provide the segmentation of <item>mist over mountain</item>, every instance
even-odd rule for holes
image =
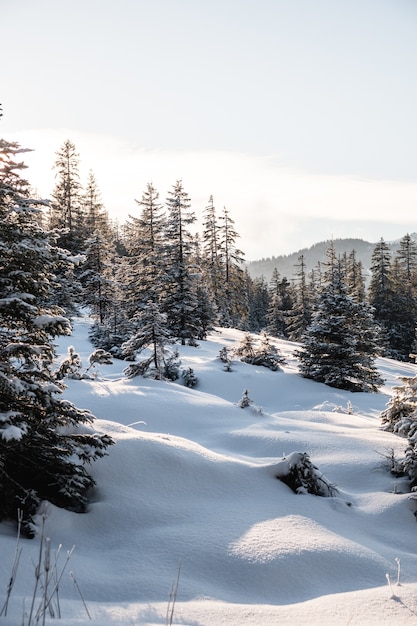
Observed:
[[[268,282],[271,278],[274,268],[276,268],[281,276],[291,280],[295,279],[299,262],[299,257],[303,255],[307,273],[314,269],[318,264],[326,261],[326,252],[331,242],[333,241],[337,255],[350,254],[354,249],[357,260],[362,262],[364,272],[366,279],[370,279],[370,269],[372,254],[375,246],[377,242],[371,242],[356,238],[338,238],[340,239],[327,240],[319,242],[308,248],[301,249],[291,254],[268,257],[253,261],[247,263],[248,272],[254,278],[263,276]],[[398,248],[400,239],[390,242],[386,242],[390,247],[393,255]],[[417,233],[412,233],[411,236],[417,242]]]

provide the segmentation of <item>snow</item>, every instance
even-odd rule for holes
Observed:
[[[405,481],[391,477],[387,457],[392,449],[401,456],[407,441],[381,429],[379,416],[400,376],[414,376],[415,366],[386,359],[377,360],[386,383],[379,394],[343,392],[300,377],[293,354],[297,345],[283,341],[275,342],[288,363],[279,372],[234,361],[230,373],[218,357],[221,348],[237,345],[244,333],[220,328],[196,347],[178,346],[184,370],[192,366],[200,385],[190,389],[179,382],[163,382],[122,376],[125,362],[114,359],[112,365],[99,365],[96,379],[66,380],[65,398],[95,414],[97,429],[112,436],[117,443],[89,469],[97,483],[87,514],[77,514],[50,506],[44,529],[54,551],[62,544],[62,558],[75,545],[60,588],[61,621],[46,617],[47,624],[165,625],[170,591],[179,575],[173,623],[193,626],[302,624],[417,624],[417,573],[415,500],[409,498]],[[340,490],[336,498],[322,498],[307,494],[296,495],[276,477],[294,453],[307,453],[326,479]],[[0,617],[0,625],[21,626],[23,599],[28,614],[34,583],[34,567],[39,549],[39,538],[21,541],[22,555],[6,617]],[[0,524],[0,608],[4,600],[16,548],[15,527],[6,522]],[[62,361],[73,344],[86,368],[93,348],[88,341],[89,318],[75,320],[73,335],[59,339],[58,350]],[[237,405],[245,388],[255,403],[243,410]],[[401,566],[400,585],[396,585],[398,558]]]

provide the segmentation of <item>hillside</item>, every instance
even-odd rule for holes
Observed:
[[[179,574],[173,623],[194,626],[269,626],[297,624],[417,624],[417,573],[415,547],[417,527],[406,483],[389,475],[387,458],[391,450],[402,456],[406,441],[381,430],[379,416],[389,398],[397,376],[414,374],[414,365],[379,358],[378,365],[386,383],[379,394],[349,393],[301,378],[293,355],[294,343],[275,341],[288,363],[277,372],[235,361],[227,373],[217,355],[223,346],[234,347],[243,334],[231,329],[218,329],[197,347],[179,346],[183,368],[192,367],[200,382],[193,390],[177,382],[161,382],[139,378],[127,381],[122,372],[125,363],[115,360],[113,365],[101,366],[95,380],[68,380],[65,397],[97,415],[97,428],[117,440],[108,455],[90,468],[98,484],[87,514],[81,515],[50,506],[45,528],[54,551],[62,543],[64,553],[76,545],[60,587],[61,623],[48,617],[46,623],[114,625],[124,626],[165,624],[170,589]],[[307,452],[321,473],[340,490],[336,498],[296,495],[276,477],[284,457],[294,452]],[[7,618],[0,618],[0,624],[21,626],[23,599],[28,613],[40,540],[22,540],[22,553]],[[15,530],[8,522],[0,525],[0,578],[4,596],[15,552]],[[76,319],[73,336],[59,339],[61,359],[73,344],[86,365],[91,346],[88,341],[89,319]],[[237,404],[246,388],[254,405],[242,410]],[[401,564],[401,586],[395,586],[398,558]],[[394,587],[387,586],[387,572]],[[68,573],[76,575],[77,587]]]
[[[247,266],[250,274],[253,278],[264,276],[268,282],[271,278],[274,268],[277,268],[281,276],[291,280],[295,277],[297,270],[296,265],[299,263],[298,258],[303,254],[307,272],[316,267],[318,263],[326,261],[326,251],[330,245],[330,240],[326,240],[315,244],[309,248],[305,248],[288,255],[281,255],[248,262]],[[349,254],[353,250],[355,250],[357,260],[362,262],[366,278],[369,279],[370,275],[371,258],[376,242],[373,243],[356,238],[332,239],[337,255]],[[398,247],[398,241],[387,242],[394,254]],[[417,233],[412,233],[412,238],[417,242]]]

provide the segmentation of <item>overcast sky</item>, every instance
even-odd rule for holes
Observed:
[[[152,181],[163,201],[174,182],[181,178],[197,215],[201,215],[211,193],[219,210],[226,205],[241,236],[239,245],[250,259],[293,252],[321,240],[340,237],[392,240],[417,229],[417,80],[417,1],[407,0],[0,0],[2,57],[0,98],[3,108],[0,135],[36,150],[27,159],[29,181],[46,197],[53,190],[55,153],[66,139],[74,141],[80,155],[82,177],[86,180],[89,168],[94,171],[108,212],[122,220],[138,211],[134,198],[140,199],[147,183]]]

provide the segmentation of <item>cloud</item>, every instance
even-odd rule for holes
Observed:
[[[293,252],[324,239],[343,237],[358,237],[373,241],[383,237],[389,241],[413,230],[417,195],[417,183],[397,180],[376,180],[309,172],[286,166],[278,156],[264,156],[232,152],[200,151],[171,151],[149,150],[112,137],[82,133],[68,129],[22,131],[7,139],[18,141],[23,147],[34,147],[34,152],[28,153],[25,160],[29,167],[28,178],[44,197],[50,196],[54,186],[53,166],[56,152],[67,138],[74,142],[80,155],[80,174],[85,181],[90,168],[95,173],[105,204],[111,215],[123,222],[129,214],[135,215],[138,210],[135,200],[140,198],[148,182],[153,182],[163,202],[175,181],[182,178],[185,189],[191,197],[193,208],[200,219],[211,194],[218,210],[227,207],[240,235],[238,245],[245,253],[248,260]]]

